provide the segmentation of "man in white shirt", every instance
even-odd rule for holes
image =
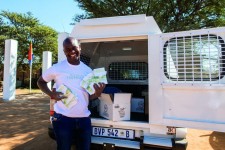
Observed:
[[[55,135],[56,135],[57,147],[58,150],[71,150],[72,140],[75,135],[76,143],[76,149],[81,150],[89,150],[91,141],[91,121],[89,116],[90,112],[88,108],[89,99],[95,99],[100,96],[106,85],[103,83],[94,84],[95,93],[93,95],[89,95],[80,85],[80,83],[85,76],[92,72],[92,69],[80,61],[81,50],[78,42],[75,38],[69,37],[64,40],[63,45],[63,49],[67,59],[54,65],[47,70],[39,79],[37,83],[40,89],[49,96],[57,101],[54,105],[54,109],[55,111],[52,122]],[[57,89],[62,85],[66,87],[70,90],[72,94],[76,95],[76,101],[75,105],[70,108],[65,106],[61,99],[66,98],[62,92],[54,92],[49,89],[47,85],[48,82],[52,81],[53,79]]]

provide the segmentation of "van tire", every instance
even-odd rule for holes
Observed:
[[[51,139],[56,140],[55,136],[52,125],[49,125],[48,130],[48,134]]]

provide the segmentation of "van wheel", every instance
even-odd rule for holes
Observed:
[[[52,125],[49,125],[48,129],[48,133],[49,137],[53,139],[54,140],[56,140],[55,136]]]

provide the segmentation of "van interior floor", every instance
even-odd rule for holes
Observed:
[[[133,121],[139,121],[148,122],[148,117],[149,119],[148,115],[147,115],[143,113],[141,113],[131,112],[131,115],[130,120]],[[99,112],[91,110],[91,117],[96,118],[102,118],[105,119],[99,115]]]

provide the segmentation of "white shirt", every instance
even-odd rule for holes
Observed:
[[[67,87],[73,92],[71,93],[76,93],[78,97],[78,101],[76,105],[69,109],[60,101],[56,101],[58,102],[54,104],[54,112],[59,113],[69,117],[87,117],[90,115],[90,111],[88,109],[89,98],[89,94],[85,91],[85,89],[80,86],[80,83],[84,77],[88,74],[92,72],[91,68],[90,68],[82,62],[81,61],[79,65],[72,65],[68,63],[67,59],[65,60],[60,62],[54,65],[45,71],[42,76],[45,81],[49,82],[53,80],[55,81],[56,89],[62,84],[63,84]]]

